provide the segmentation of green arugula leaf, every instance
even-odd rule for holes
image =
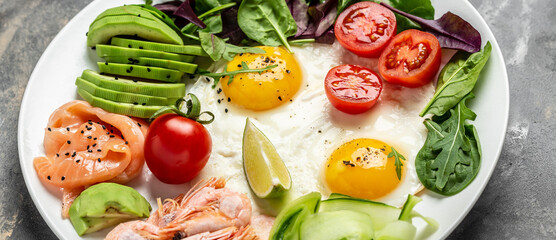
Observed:
[[[473,93],[468,93],[457,105],[442,116],[435,116],[431,119],[426,119],[424,123],[428,131],[427,138],[424,145],[417,155],[415,162],[416,172],[422,184],[428,189],[443,195],[453,195],[461,191],[471,183],[479,171],[480,165],[481,150],[478,135],[474,126],[466,122],[468,120],[474,120],[477,115],[465,105],[466,101],[474,97]]]
[[[201,44],[202,49],[208,54],[213,61],[217,61],[221,58],[225,51],[226,45],[225,41],[218,37],[210,33],[203,32],[199,32],[199,36]]]
[[[492,47],[488,41],[483,50],[472,54],[462,51],[453,56],[449,63],[445,65],[440,74],[438,79],[436,92],[425,108],[421,111],[420,116],[430,113],[439,116],[444,114],[450,109],[457,105],[461,100],[465,96],[472,91],[478,79],[479,75],[489,58]]]
[[[229,79],[227,83],[228,85],[232,83],[234,78],[237,74],[246,73],[257,73],[261,74],[266,71],[274,68],[278,66],[279,65],[270,65],[263,68],[257,68],[253,69],[249,68],[246,62],[242,61],[241,65],[242,67],[241,69],[229,72],[227,71],[227,67],[225,67],[223,72],[219,73],[213,73],[209,71],[203,70],[198,70],[197,74],[204,76],[213,77],[215,80],[211,88],[215,88],[218,83],[222,77],[229,76]]]
[[[396,151],[394,147],[391,147],[391,152],[387,155],[388,158],[395,157],[395,159],[396,173],[399,180],[401,180],[401,168],[403,165],[402,161],[399,159],[406,160],[406,158],[398,152]]]

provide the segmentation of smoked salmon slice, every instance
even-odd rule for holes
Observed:
[[[144,141],[148,126],[144,121],[126,116],[107,112],[102,109],[93,107],[85,101],[76,100],[65,104],[53,112],[46,127],[44,141],[45,155],[34,159],[33,165],[41,181],[64,189],[64,205],[70,204],[74,197],[78,195],[74,191],[101,182],[108,181],[122,183],[127,182],[140,174],[144,163],[143,149]],[[72,192],[71,197],[66,197],[67,192]]]

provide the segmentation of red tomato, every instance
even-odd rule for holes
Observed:
[[[337,19],[334,28],[334,32],[337,39],[343,47],[356,54],[363,57],[378,57],[384,48],[396,33],[397,29],[396,19],[394,13],[388,9],[376,3],[367,1],[363,1],[350,6],[341,13]]]
[[[146,162],[150,170],[157,178],[163,182],[171,184],[179,184],[187,182],[194,178],[202,169],[206,164],[209,158],[212,147],[212,143],[210,135],[203,125],[193,120],[174,114],[165,114],[155,119],[150,126],[145,140],[144,153]]]
[[[431,81],[438,71],[441,63],[441,48],[436,37],[429,33],[411,29],[402,32],[395,36],[388,46],[384,50],[379,59],[379,72],[386,81],[408,87],[412,88],[422,86]]]
[[[377,101],[382,89],[382,82],[379,76],[371,70],[365,67],[354,65],[341,65],[333,68],[329,71],[325,79],[325,91],[328,98],[332,105],[339,110],[346,113],[355,114],[364,112],[370,109]]]

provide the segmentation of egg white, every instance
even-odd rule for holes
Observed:
[[[213,142],[212,154],[207,164],[195,181],[216,176],[228,178],[227,187],[248,194],[251,199],[255,199],[248,185],[242,166],[242,138],[246,117],[250,118],[258,128],[262,130],[274,145],[288,168],[292,178],[294,195],[301,195],[318,190],[326,196],[330,193],[324,182],[323,170],[328,157],[337,147],[350,140],[357,138],[374,138],[385,142],[393,146],[406,157],[406,175],[398,187],[388,195],[378,200],[395,206],[401,206],[408,195],[416,192],[422,187],[415,172],[414,161],[416,155],[426,139],[426,131],[419,113],[434,93],[433,84],[428,84],[419,88],[410,89],[383,82],[384,87],[378,102],[370,111],[356,115],[345,114],[332,107],[324,93],[324,79],[329,69],[340,64],[355,64],[365,66],[377,72],[377,59],[360,58],[344,49],[337,43],[331,45],[314,44],[293,48],[294,54],[300,64],[304,78],[299,92],[289,101],[277,108],[265,111],[253,111],[244,109],[229,102],[223,92],[218,91],[220,84],[215,89],[211,88],[212,82],[203,77],[188,86],[188,90],[201,99],[203,111],[211,111],[215,116],[215,121],[205,126],[211,134]],[[265,211],[261,206],[254,204],[254,213]]]

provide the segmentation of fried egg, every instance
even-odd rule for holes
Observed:
[[[269,90],[262,90],[272,103],[267,107],[258,107],[264,99],[254,100],[249,95],[258,94],[258,75],[249,80],[236,76],[231,84],[227,85],[228,78],[223,78],[215,88],[211,88],[213,80],[203,77],[197,81],[189,84],[188,89],[202,100],[202,111],[211,111],[215,116],[215,121],[205,126],[211,134],[213,141],[212,154],[206,166],[194,181],[220,175],[228,179],[227,187],[248,194],[253,201],[254,212],[266,212],[249,188],[242,166],[242,134],[247,116],[271,140],[289,170],[293,183],[291,192],[298,196],[316,191],[326,196],[333,192],[339,192],[360,197],[364,197],[396,206],[401,206],[408,195],[416,192],[422,187],[415,172],[414,159],[426,138],[426,131],[419,113],[434,93],[432,84],[413,89],[405,88],[385,82],[383,91],[376,105],[365,113],[354,115],[343,113],[333,107],[327,99],[324,88],[324,79],[329,69],[342,64],[357,64],[376,70],[378,60],[358,57],[344,49],[337,42],[332,45],[312,44],[293,48],[293,58],[297,60],[299,68],[294,74],[291,66],[276,67],[279,75],[295,74],[299,76],[292,82],[299,80],[299,89],[288,87],[280,90],[282,101],[273,93],[278,89],[272,86]],[[343,160],[328,160],[334,158],[335,151],[345,145],[353,144],[352,141],[360,141],[360,144],[367,145],[364,149],[352,147],[343,153],[350,157],[355,153],[364,154],[367,146],[370,152],[378,148],[374,162],[357,169],[351,167],[346,169]],[[388,146],[393,147],[405,157],[402,168],[401,179],[397,178],[395,166],[392,158],[388,158]],[[233,64],[239,67],[242,60],[249,64],[250,57],[266,60],[266,56],[247,55],[248,58],[239,58],[228,64],[228,71],[232,71]],[[365,195],[371,185],[377,187],[370,189],[381,194]],[[366,172],[373,174],[379,172],[379,176],[368,178]],[[245,89],[240,89],[242,84],[250,85]],[[385,163],[383,171],[379,165]],[[225,65],[219,65],[219,69],[223,69]],[[290,54],[281,50],[281,54]],[[289,94],[286,99],[285,90]],[[343,171],[344,179],[340,176]]]

